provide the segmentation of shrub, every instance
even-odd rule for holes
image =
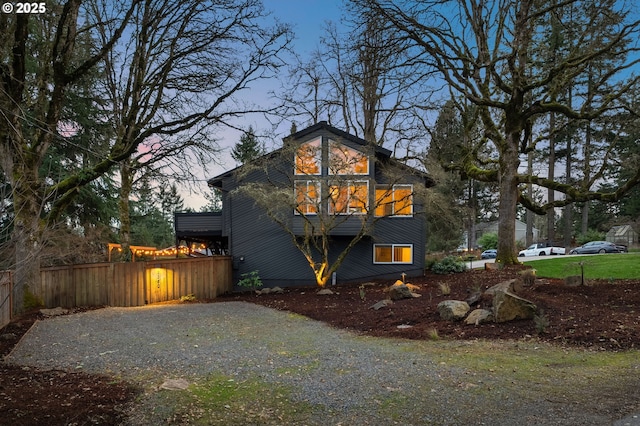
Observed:
[[[437,274],[446,274],[464,272],[467,268],[464,262],[461,261],[452,256],[448,256],[438,262],[435,262],[432,266],[430,270]]]
[[[241,274],[241,278],[238,282],[237,285],[241,287],[251,288],[255,288],[262,287],[263,284],[258,274],[258,270],[247,273]]]
[[[440,283],[439,282],[438,287],[440,291],[443,296],[447,296],[450,295],[451,291],[449,284],[445,283]]]
[[[485,233],[479,238],[477,242],[479,246],[481,246],[484,250],[491,249],[497,249],[498,245],[498,235],[495,233]]]
[[[593,229],[588,229],[586,233],[579,234],[576,238],[576,242],[578,245],[582,245],[588,242],[593,241],[602,241],[606,239],[606,234]]]
[[[534,321],[536,330],[538,334],[541,334],[546,333],[548,327],[549,327],[550,323],[549,319],[545,314],[543,309],[540,309],[539,313],[534,316]]]

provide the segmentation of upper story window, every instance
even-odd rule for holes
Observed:
[[[295,183],[296,206],[295,213],[307,215],[312,214],[317,214],[320,201],[320,182],[316,181],[297,180]]]
[[[329,148],[329,154],[328,175],[365,175],[369,174],[369,157],[365,154],[357,150],[336,142],[334,141],[330,141]]]
[[[375,207],[375,216],[381,217],[384,216],[409,216],[413,215],[413,189],[412,185],[393,185],[391,186],[377,186],[375,192],[375,198],[376,202]]]
[[[321,138],[317,138],[317,139],[301,144],[299,148],[297,149],[295,159],[295,175],[319,175],[321,172],[322,150]]]
[[[368,209],[369,187],[367,181],[352,181],[329,186],[329,214],[366,214]]]

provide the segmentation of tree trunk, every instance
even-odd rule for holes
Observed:
[[[549,121],[549,146],[548,169],[548,179],[555,182],[555,114],[551,111]],[[547,211],[547,241],[549,244],[553,244],[555,237],[555,211],[554,207],[550,207]],[[552,204],[555,200],[555,189],[547,189],[547,201]]]
[[[15,315],[22,313],[27,307],[25,296],[34,291],[39,284],[40,276],[40,257],[42,245],[41,214],[41,205],[37,191],[37,167],[24,164],[15,175],[20,177],[13,182],[14,190],[13,198],[15,209],[15,218],[13,234],[13,240],[15,244],[15,278],[13,290],[13,311]]]
[[[519,264],[516,251],[515,234],[516,206],[518,198],[517,173],[519,165],[518,151],[517,150],[519,137],[519,132],[509,132],[507,135],[504,148],[500,160],[500,166],[499,187],[500,197],[498,210],[499,214],[498,237],[498,255],[496,261],[506,265],[510,265]]]
[[[130,206],[129,201],[133,185],[133,177],[126,161],[120,165],[121,187],[119,193],[119,200],[118,204],[120,223],[119,237],[122,250],[122,256],[125,261],[131,261],[131,255],[130,247],[131,241],[131,229]]]
[[[533,242],[533,227],[534,213],[530,210],[526,209],[526,231],[525,244],[528,248]],[[533,151],[528,152],[528,160],[527,173],[532,176],[533,172]],[[533,200],[533,186],[529,183],[527,190],[527,195],[529,199]]]

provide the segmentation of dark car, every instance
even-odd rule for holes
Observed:
[[[481,254],[481,258],[484,259],[489,259],[496,258],[497,256],[497,250],[495,249],[490,249],[483,251]]]
[[[570,254],[586,254],[609,253],[620,253],[621,251],[619,247],[614,244],[610,242],[604,241],[593,241],[584,244],[584,245],[575,248],[570,251]]]
[[[617,249],[618,247],[619,252],[624,253],[628,253],[628,247],[625,245],[620,244],[616,244]]]

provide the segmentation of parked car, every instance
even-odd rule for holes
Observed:
[[[621,253],[628,253],[628,247],[625,245],[620,244],[616,244],[616,246]]]
[[[527,249],[519,251],[518,257],[531,256],[559,255],[565,255],[565,247],[556,247],[551,245],[547,243],[536,243],[529,246]]]
[[[586,254],[609,253],[619,253],[622,251],[616,245],[610,242],[604,241],[594,241],[583,244],[583,245],[575,248],[570,251],[570,254]]]
[[[496,258],[497,256],[497,250],[495,249],[490,249],[483,251],[481,254],[481,259],[489,259]]]

